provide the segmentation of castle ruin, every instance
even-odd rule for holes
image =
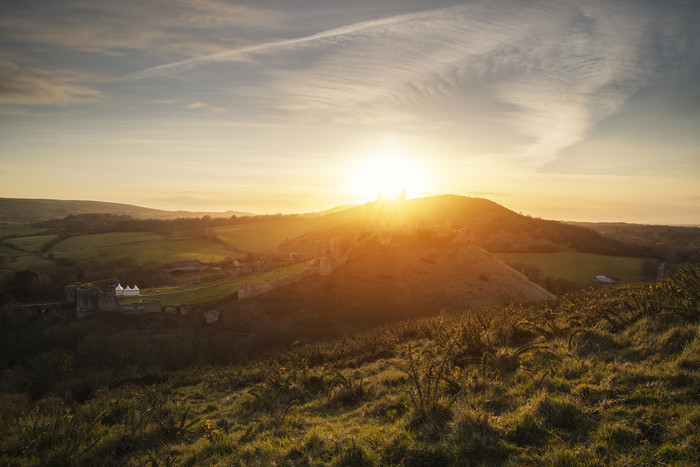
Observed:
[[[66,301],[76,307],[76,316],[79,318],[84,317],[97,312],[117,312],[133,314],[159,313],[163,309],[160,301],[156,299],[149,300],[148,302],[140,302],[129,304],[120,304],[115,294],[105,291],[100,287],[101,283],[75,283],[65,287]]]

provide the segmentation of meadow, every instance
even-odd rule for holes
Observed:
[[[60,390],[33,402],[21,394],[2,394],[0,428],[0,463],[10,465],[103,464],[136,465],[304,465],[367,466],[556,465],[695,465],[700,457],[700,408],[697,389],[700,385],[700,267],[686,267],[668,279],[637,285],[585,290],[539,304],[492,307],[397,323],[333,341],[306,344],[240,365],[204,367],[123,377],[79,400]]]
[[[318,220],[302,218],[284,220],[248,223],[230,226],[210,228],[208,230],[217,236],[224,243],[246,251],[257,252],[263,252],[271,250],[285,240],[294,238],[315,228],[320,224]]]
[[[5,238],[23,236],[29,236],[38,235],[46,232],[48,230],[45,228],[33,228],[30,224],[26,223],[0,223],[0,238]]]
[[[37,236],[26,236],[8,239],[5,242],[14,246],[19,249],[29,252],[38,253],[46,243],[56,238],[58,235],[39,235]]]
[[[498,258],[509,264],[522,264],[538,268],[542,275],[569,280],[581,286],[589,284],[596,275],[606,275],[619,278],[629,283],[639,282],[644,279],[642,265],[649,258],[622,257],[575,252],[562,252],[558,253],[492,253]]]
[[[126,304],[152,298],[160,299],[162,306],[176,306],[182,304],[195,304],[219,301],[231,296],[237,292],[241,287],[251,284],[257,284],[267,280],[272,280],[286,275],[299,273],[311,265],[307,262],[302,262],[257,274],[231,278],[225,278],[209,283],[202,283],[194,285],[183,285],[172,287],[162,287],[141,289],[140,297],[121,298],[120,303]]]
[[[232,251],[224,246],[205,239],[179,238],[174,238],[147,232],[116,232],[110,233],[87,235],[72,237],[62,241],[53,246],[48,252],[60,258],[66,258],[77,261],[96,256],[102,256],[114,258],[128,257],[137,258],[140,262],[153,261],[164,263],[198,259],[204,262],[220,262],[228,257],[233,258],[241,257],[239,253]]]

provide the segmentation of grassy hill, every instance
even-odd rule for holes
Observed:
[[[385,246],[378,245],[372,238],[356,248],[347,263],[328,276],[312,276],[292,285],[254,297],[218,304],[224,313],[221,320],[226,324],[256,321],[261,328],[273,322],[275,327],[288,336],[304,337],[321,335],[336,336],[348,331],[412,317],[432,315],[442,309],[450,311],[514,302],[528,302],[552,299],[553,295],[476,246],[423,241],[410,238]]]
[[[657,283],[578,292],[541,305],[492,307],[397,323],[333,341],[303,345],[238,366],[196,367],[188,370],[145,372],[115,365],[112,382],[87,395],[78,391],[87,378],[76,379],[72,361],[90,356],[80,349],[108,349],[121,334],[110,320],[111,337],[90,344],[82,343],[72,355],[68,347],[46,354],[41,362],[49,369],[39,376],[60,375],[53,395],[34,401],[21,394],[3,394],[0,399],[0,463],[9,465],[108,464],[412,466],[513,465],[697,465],[700,449],[700,268],[686,268],[675,276]],[[162,333],[139,347],[125,347],[123,352],[164,352],[165,316],[133,317],[132,338],[157,323]],[[183,337],[170,325],[174,350],[182,347]],[[76,335],[58,326],[49,335]],[[93,364],[113,354],[92,354]],[[190,356],[195,348],[190,345],[179,355]]]
[[[254,214],[243,212],[230,211],[222,212],[206,212],[172,211],[161,210],[119,203],[79,200],[32,199],[10,198],[0,198],[0,221],[29,222],[66,217],[70,215],[97,213],[120,215],[126,215],[141,219],[168,219],[184,217],[202,217],[206,215],[213,217],[250,216]]]
[[[440,195],[429,197],[412,199],[396,204],[369,203],[322,217],[320,225],[311,227],[306,234],[281,244],[280,248],[291,251],[302,251],[311,249],[315,240],[328,238],[379,226],[390,228],[404,227],[427,234],[434,232],[453,232],[464,228],[472,242],[491,252],[550,252],[575,251],[607,255],[644,257],[650,252],[641,245],[634,246],[606,237],[590,229],[565,223],[532,218],[517,213],[486,199],[451,195]]]

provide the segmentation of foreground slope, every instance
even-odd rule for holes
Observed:
[[[5,409],[0,420],[0,463],[11,465],[86,464],[144,465],[269,465],[406,466],[521,465],[697,465],[700,450],[700,269],[688,268],[669,279],[650,284],[580,292],[546,305],[495,307],[429,319],[406,321],[333,342],[303,346],[241,367],[204,368],[125,379],[83,403],[51,397],[30,405],[17,396],[2,398]]]

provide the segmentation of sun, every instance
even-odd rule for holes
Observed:
[[[364,160],[358,168],[356,176],[356,190],[363,199],[372,200],[379,198],[384,199],[398,199],[414,192],[418,185],[418,172],[412,161],[394,154],[385,154]]]

